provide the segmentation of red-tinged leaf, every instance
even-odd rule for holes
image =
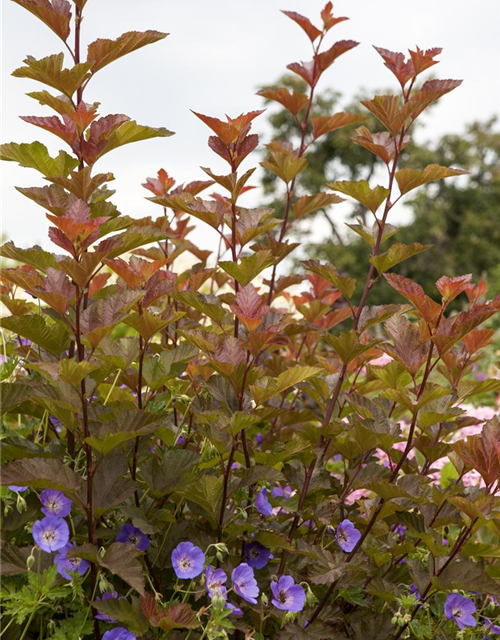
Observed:
[[[318,210],[323,209],[333,204],[336,204],[344,201],[344,199],[334,194],[318,193],[311,196],[303,196],[297,199],[293,206],[294,216],[295,219],[299,219],[310,213],[312,213]]]
[[[412,323],[402,314],[398,314],[389,319],[384,325],[387,332],[393,341],[393,345],[384,343],[380,348],[401,364],[414,378],[425,361],[428,355],[429,348],[427,343],[422,343],[420,339],[420,334],[416,325]]]
[[[233,119],[227,116],[227,123],[216,118],[198,113],[193,111],[193,113],[215,132],[225,146],[228,147],[237,140],[242,133],[248,132],[252,121],[261,114],[263,113],[263,109],[243,114]]]
[[[436,282],[436,286],[443,298],[443,304],[447,304],[461,293],[467,289],[472,278],[472,274],[466,274],[468,275],[453,277],[443,276]]]
[[[315,65],[313,60],[307,62],[291,63],[287,65],[287,69],[295,73],[301,77],[310,87],[314,86],[317,80],[317,74],[315,74]]]
[[[318,275],[327,281],[340,291],[344,297],[348,299],[352,297],[356,287],[356,280],[348,277],[341,276],[333,265],[329,264],[321,264],[319,260],[308,260],[302,262],[306,270],[310,271]]]
[[[231,310],[241,321],[249,331],[255,331],[260,325],[265,314],[270,310],[269,306],[265,304],[262,298],[257,292],[255,288],[252,284],[248,284],[239,291],[236,295],[236,304],[231,306]]]
[[[313,134],[314,139],[316,139],[322,135],[357,122],[364,120],[363,117],[354,115],[346,112],[341,112],[328,117],[320,117],[312,118]]]
[[[478,285],[471,284],[466,287],[465,291],[470,303],[475,305],[479,299],[486,294],[487,287],[486,285],[486,281],[482,280]]]
[[[441,354],[446,352],[455,344],[480,325],[499,311],[500,307],[500,296],[498,296],[488,304],[476,305],[467,311],[461,312],[450,318],[445,318],[440,324],[436,332],[433,336],[433,340]]]
[[[422,50],[417,46],[415,51],[409,50],[410,55],[413,63],[414,72],[415,76],[419,75],[422,72],[434,65],[439,63],[433,58],[438,55],[442,52],[442,48],[433,48],[426,50]]]
[[[29,11],[43,22],[64,41],[66,41],[70,33],[71,5],[65,0],[12,0]]]
[[[386,49],[377,47],[374,47],[384,60],[386,66],[397,78],[403,88],[410,78],[412,78],[414,74],[414,69],[412,60],[406,60],[403,53],[396,53]]]
[[[145,593],[144,586],[145,581],[143,568],[138,558],[142,553],[133,545],[118,542],[114,542],[109,547],[100,561],[101,566],[105,567],[112,573],[119,576],[129,585],[141,594]]]
[[[155,600],[148,592],[140,596],[140,604],[141,610],[144,615],[148,620],[152,626],[157,626],[163,612],[159,609],[157,604]]]
[[[77,64],[68,70],[63,68],[64,57],[63,53],[56,54],[37,60],[33,56],[29,56],[24,60],[25,66],[17,69],[11,74],[16,77],[29,78],[43,83],[49,86],[56,88],[70,98],[89,76],[90,64],[86,63]]]
[[[395,154],[395,142],[393,137],[387,132],[373,133],[363,126],[356,130],[357,136],[352,137],[353,142],[369,150],[387,164],[391,161]],[[401,147],[404,148],[411,140],[409,136],[404,136]]]
[[[341,17],[335,18],[333,15],[333,6],[332,2],[328,2],[322,10],[320,15],[322,19],[325,31],[328,31],[334,26],[338,23],[349,19],[346,17]]]
[[[467,437],[467,439],[455,443],[451,445],[452,449],[459,455],[466,464],[479,472],[488,486],[495,481],[500,479],[500,463],[499,459],[500,449],[500,421],[495,417],[483,426],[481,434]]]
[[[157,196],[166,195],[175,184],[175,180],[171,177],[169,175],[164,169],[160,169],[157,174],[157,178],[147,178],[145,183],[142,184],[143,187],[151,191]]]
[[[411,302],[412,302],[427,323],[434,326],[442,311],[442,307],[437,303],[426,295],[422,287],[410,279],[394,273],[386,273],[384,276],[388,283],[397,291]]]
[[[168,34],[152,30],[142,32],[133,31],[122,34],[119,38],[114,40],[108,39],[99,39],[88,45],[87,60],[90,64],[93,73],[121,57],[144,46],[164,39]]]
[[[101,290],[106,284],[111,275],[110,273],[100,273],[93,277],[91,282],[89,286],[89,297],[91,297],[97,292]]]
[[[282,11],[285,15],[297,23],[305,32],[308,36],[312,43],[322,34],[322,31],[313,25],[308,18],[303,16],[300,14],[293,11]]]
[[[181,193],[187,193],[195,196],[210,186],[214,184],[214,180],[210,180],[204,181],[199,180],[197,181],[193,181],[184,186],[184,185],[177,188],[172,191],[172,194]]]
[[[157,625],[164,631],[169,631],[173,629],[193,629],[199,627],[200,623],[195,613],[192,609],[190,605],[182,603],[174,604],[169,606],[166,611],[162,612],[163,614]]]
[[[90,105],[82,101],[81,101],[72,113],[67,114],[72,121],[76,126],[79,132],[81,133],[96,119],[98,103]]]
[[[337,42],[329,49],[314,56],[317,68],[315,82],[321,73],[331,66],[336,59],[346,52],[355,47],[360,43],[351,40],[343,40]]]
[[[271,88],[260,90],[257,94],[269,100],[273,100],[283,105],[288,111],[294,115],[298,115],[301,110],[305,108],[309,100],[308,96],[302,93],[295,91],[291,91],[288,89],[283,87],[276,90]]]
[[[68,123],[64,123],[56,116],[43,117],[31,116],[21,116],[21,119],[29,123],[39,127],[56,135],[62,139],[71,147],[72,147],[78,135],[75,127],[70,119]]]
[[[111,133],[123,124],[129,120],[128,116],[121,114],[111,114],[94,121],[90,126],[88,137],[81,142],[81,150],[84,158],[87,163],[92,164],[99,156],[108,144],[108,139]]]
[[[52,182],[67,190],[77,198],[86,202],[89,201],[96,191],[107,182],[114,180],[114,176],[110,173],[104,174],[97,174],[91,177],[91,167],[85,167],[79,171],[72,171],[68,177],[64,177],[54,176],[50,178]]]
[[[397,136],[407,121],[413,114],[417,107],[414,103],[409,102],[405,104],[400,108],[400,100],[399,96],[391,95],[377,96],[371,100],[364,100],[360,102],[387,128],[393,136]]]
[[[216,201],[208,201],[197,198],[188,193],[184,193],[180,195],[172,195],[150,198],[151,201],[172,209],[175,211],[182,211],[191,215],[205,222],[215,229],[219,227],[223,220],[225,215],[230,213],[230,205],[221,203]]]
[[[477,351],[487,346],[492,343],[495,330],[493,329],[478,329],[471,332],[462,339],[466,347],[468,352],[472,355]]]
[[[413,110],[412,117],[414,119],[428,107],[444,95],[450,92],[462,84],[462,80],[442,79],[444,80],[433,80],[427,81],[422,85],[421,89],[414,94],[410,99],[409,103],[414,103],[417,107]]]
[[[350,196],[365,206],[375,214],[377,210],[387,197],[389,193],[388,189],[378,185],[373,190],[365,179],[358,181],[337,181],[326,184],[331,189]]]
[[[235,145],[233,150],[231,150],[232,164],[234,164],[234,168],[237,168],[246,157],[257,147],[259,142],[259,138],[257,134],[253,134],[249,135],[246,135],[243,139],[239,138]]]
[[[463,170],[446,167],[435,164],[429,164],[424,170],[402,169],[396,172],[395,177],[399,187],[401,194],[405,194],[418,187],[433,181],[466,174],[469,172]]]

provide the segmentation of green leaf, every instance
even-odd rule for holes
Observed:
[[[363,224],[350,224],[346,223],[347,226],[358,235],[372,248],[375,246],[380,229],[380,228],[376,221],[371,228]],[[391,224],[385,223],[380,243],[382,243],[386,240],[394,235],[399,229]]]
[[[217,524],[220,515],[224,478],[221,476],[215,476],[206,474],[199,478],[196,483],[183,492],[186,499],[199,505],[213,520],[213,524]]]
[[[27,249],[17,248],[11,240],[0,247],[0,256],[6,258],[14,260],[33,267],[43,272],[47,270],[48,267],[57,268],[57,262],[52,254],[38,246],[37,245]]]
[[[389,190],[381,186],[376,186],[373,190],[365,179],[360,181],[337,181],[326,184],[331,189],[350,196],[365,206],[375,214],[377,210],[389,194]]]
[[[7,413],[22,404],[27,400],[27,391],[29,388],[26,384],[20,383],[13,383],[3,382],[0,386],[0,412],[3,414]]]
[[[246,286],[266,268],[274,264],[274,258],[269,250],[258,251],[250,256],[241,258],[240,263],[229,261],[223,261],[219,262],[219,266],[227,273],[238,281],[242,286]]]
[[[398,242],[391,246],[389,250],[376,256],[370,258],[370,261],[375,267],[380,275],[381,274],[387,271],[397,264],[432,247],[432,245],[423,245],[419,243],[413,243],[409,245]]]
[[[29,340],[56,356],[69,347],[69,337],[67,331],[60,325],[53,322],[47,323],[43,317],[38,315],[27,315],[23,316],[10,316],[0,319],[0,326]]]
[[[162,418],[156,414],[148,413],[141,410],[131,410],[122,412],[111,423],[98,423],[92,430],[92,435],[84,440],[103,455],[107,455],[114,448],[127,441],[154,431],[162,423]]]
[[[305,269],[317,274],[329,282],[339,290],[345,298],[350,299],[354,292],[356,287],[356,280],[351,278],[340,276],[336,268],[330,264],[321,264],[319,260],[309,260],[301,262],[303,263]]]
[[[467,171],[445,167],[435,164],[430,164],[422,170],[402,169],[395,173],[395,177],[402,195],[418,187],[433,181],[456,176],[467,174]]]
[[[297,366],[286,370],[280,374],[276,379],[272,379],[266,388],[255,385],[250,387],[256,401],[259,405],[273,396],[277,395],[306,380],[323,372],[323,368],[306,366]]]
[[[350,362],[368,350],[380,343],[383,340],[375,340],[368,343],[359,343],[359,337],[356,331],[352,330],[348,332],[344,332],[337,336],[329,334],[324,339],[330,344],[340,357],[342,361],[346,364]]]
[[[101,157],[110,151],[124,145],[139,141],[160,137],[168,137],[175,134],[165,128],[155,128],[143,125],[139,125],[136,121],[130,120],[117,127],[106,139],[106,145],[103,150],[97,157]]]
[[[70,359],[64,359],[59,362],[59,375],[60,379],[76,388],[79,388],[81,382],[84,378],[97,369],[99,369],[101,365],[95,362],[91,362],[86,360],[79,362],[74,358]]]
[[[105,66],[125,55],[145,46],[154,43],[163,39],[169,34],[151,30],[143,32],[131,31],[123,34],[115,40],[107,39],[98,39],[88,45],[87,62],[91,65],[91,69],[93,73],[101,69]]]
[[[339,203],[345,200],[334,194],[320,193],[310,196],[303,196],[297,199],[293,205],[294,217],[295,219],[299,219],[310,213],[312,213],[318,210],[323,209],[333,204]]]
[[[70,99],[76,91],[90,75],[89,72],[93,64],[88,62],[77,64],[70,69],[63,69],[64,53],[56,54],[37,60],[33,56],[28,56],[24,61],[26,66],[16,69],[11,75],[22,78],[30,78],[57,89],[63,93]]]
[[[147,632],[149,628],[149,624],[147,619],[142,612],[138,598],[132,597],[130,604],[126,599],[113,598],[105,600],[93,601],[92,606],[99,611],[103,612],[118,622],[123,623],[133,634],[142,635]]]
[[[217,299],[212,296],[208,296],[192,291],[172,292],[172,297],[187,305],[196,309],[216,322],[220,324],[224,321],[226,311]],[[218,304],[208,301],[213,299],[217,300]]]
[[[67,176],[78,164],[78,160],[61,150],[54,159],[50,156],[45,145],[37,141],[30,143],[9,143],[0,145],[0,159],[7,161],[13,161],[18,162],[21,166],[35,169],[47,177],[59,175]]]
[[[143,374],[144,379],[153,391],[158,389],[164,385],[168,380],[181,374],[186,369],[188,361],[194,358],[199,352],[197,348],[190,344],[183,344],[170,350],[162,351],[160,355],[155,355],[144,363]]]
[[[257,464],[251,468],[244,471],[239,483],[238,488],[243,488],[251,485],[259,481],[280,482],[286,481],[283,474],[275,468]]]

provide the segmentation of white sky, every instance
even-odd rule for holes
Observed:
[[[310,43],[300,28],[278,11],[282,9],[299,11],[319,23],[319,13],[326,0],[184,0],[88,0],[82,32],[84,46],[98,37],[116,37],[125,31],[155,29],[171,33],[165,40],[128,55],[97,74],[84,94],[87,102],[101,101],[100,114],[124,113],[143,124],[166,127],[176,132],[174,137],[137,143],[114,151],[97,163],[97,171],[112,171],[117,179],[109,185],[118,190],[113,200],[124,214],[135,216],[161,214],[158,206],[143,200],[148,193],[140,185],[147,176],[154,176],[162,166],[180,182],[205,178],[198,166],[209,166],[220,174],[228,166],[205,146],[210,130],[190,112],[190,108],[214,116],[233,115],[262,107],[263,100],[254,93],[259,86],[273,83],[284,71],[289,62],[311,59]],[[397,90],[395,81],[371,44],[401,52],[409,48],[442,46],[441,63],[432,69],[439,78],[464,78],[463,85],[443,99],[427,118],[423,135],[431,139],[445,132],[458,132],[473,119],[485,119],[500,111],[500,0],[418,0],[340,0],[334,4],[336,15],[347,15],[351,19],[334,27],[329,40],[354,39],[362,44],[339,59],[324,75],[319,89],[330,87],[340,90],[348,99],[364,87],[369,91],[392,86]],[[13,2],[4,1],[2,27],[2,142],[28,142],[39,138],[53,154],[61,147],[57,138],[20,120],[17,115],[50,115],[48,110],[23,94],[44,88],[38,83],[9,76],[27,54],[39,58],[64,50],[62,42],[33,16]],[[39,242],[48,248],[47,230],[49,225],[42,208],[32,203],[12,187],[43,185],[38,173],[3,161],[2,199],[3,237],[25,247]],[[196,233],[198,241],[208,248],[215,247],[215,239],[203,229]],[[255,130],[265,132],[260,142],[267,142],[265,123],[256,121]]]

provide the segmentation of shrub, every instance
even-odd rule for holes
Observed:
[[[259,143],[250,129],[260,110],[223,120],[195,113],[212,131],[208,146],[229,165],[229,174],[204,169],[209,179],[178,186],[164,169],[144,183],[160,216],[135,220],[119,213],[110,200],[112,174],[94,172],[95,162],[118,146],[171,133],[138,124],[123,115],[98,116],[97,105],[82,98],[93,75],[118,58],[165,36],[157,31],[127,33],[115,40],[99,39],[89,45],[87,59],[82,61],[79,38],[85,1],[15,0],[57,33],[69,51],[74,66],[64,67],[63,53],[26,61],[13,75],[38,80],[62,95],[45,90],[28,94],[59,115],[23,119],[57,135],[71,148],[52,157],[41,143],[2,145],[2,158],[38,170],[49,184],[19,190],[49,213],[49,236],[62,255],[5,243],[1,257],[21,263],[2,272],[1,300],[11,315],[3,319],[2,410],[4,416],[2,489],[5,542],[2,553],[4,638],[75,639],[196,638],[446,638],[496,633],[498,557],[497,528],[500,433],[498,418],[474,418],[464,402],[500,388],[497,380],[475,380],[472,371],[494,331],[479,327],[500,309],[500,297],[487,303],[483,283],[473,284],[471,274],[438,279],[439,302],[411,280],[391,273],[391,268],[430,247],[388,241],[397,231],[387,220],[401,197],[427,182],[461,174],[460,170],[434,165],[418,171],[397,163],[414,121],[430,105],[461,83],[453,80],[430,80],[417,87],[418,76],[437,62],[438,49],[410,51],[410,56],[376,49],[399,84],[398,93],[362,102],[384,129],[374,134],[349,112],[311,118],[315,89],[326,70],[357,43],[349,39],[322,47],[330,31],[340,20],[327,2],[317,27],[298,13],[284,12],[303,29],[313,45],[313,61],[288,65],[310,86],[307,94],[281,88],[262,90],[263,97],[280,102],[299,121],[302,133],[298,150],[280,141],[270,142],[264,166],[286,185],[284,218],[274,218],[272,210],[240,205],[255,170],[240,167]],[[365,205],[374,216],[373,226],[350,225],[372,250],[367,276],[360,285],[330,264],[305,260],[302,273],[286,273],[282,262],[297,246],[285,238],[294,221],[341,199],[339,192]],[[374,153],[387,167],[387,186],[350,181],[331,182],[329,192],[295,197],[296,176],[305,169],[310,141],[352,124],[360,125],[352,141]],[[215,230],[221,240],[215,253],[191,243],[192,217]],[[382,277],[401,295],[401,304],[369,306],[369,294]],[[460,295],[463,310],[450,315],[447,305]],[[204,199],[197,196],[209,187],[224,190]]]

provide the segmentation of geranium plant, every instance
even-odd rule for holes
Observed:
[[[494,334],[483,326],[500,308],[500,297],[487,302],[485,285],[469,275],[442,275],[431,293],[390,269],[431,247],[394,241],[393,210],[407,193],[431,181],[460,175],[463,171],[433,164],[420,171],[399,165],[401,150],[411,143],[411,127],[425,109],[461,84],[454,80],[420,80],[420,75],[436,64],[440,49],[411,50],[408,56],[376,48],[395,80],[395,93],[362,102],[380,124],[376,132],[363,125],[359,116],[343,112],[320,118],[311,116],[316,87],[335,60],[358,44],[350,39],[329,43],[332,29],[342,21],[328,1],[316,23],[294,12],[283,12],[300,26],[312,44],[313,60],[288,66],[308,84],[308,94],[277,87],[260,91],[262,97],[279,102],[296,118],[302,133],[299,147],[272,140],[262,166],[284,183],[284,216],[278,219],[268,207],[247,208],[243,203],[256,167],[243,167],[260,142],[250,128],[262,110],[223,119],[195,113],[212,131],[208,141],[221,168],[204,168],[207,179],[179,185],[164,168],[146,182],[152,217],[136,220],[120,213],[110,200],[112,174],[93,167],[108,152],[124,144],[171,133],[142,125],[121,114],[98,115],[98,103],[87,102],[92,78],[118,58],[166,36],[156,31],[128,32],[115,40],[97,39],[89,45],[85,59],[79,43],[86,0],[14,0],[56,32],[70,54],[28,59],[13,75],[37,81],[50,88],[28,94],[58,115],[22,118],[60,137],[69,148],[52,158],[42,143],[2,145],[2,158],[41,172],[45,185],[18,190],[45,210],[51,239],[61,254],[4,243],[0,255],[21,265],[3,268],[0,298],[8,313],[3,319],[2,401],[3,629],[3,638],[132,640],[136,638],[204,639],[479,638],[498,633],[498,482],[500,478],[500,422],[476,417],[469,404],[476,395],[500,391],[498,380],[475,380],[470,373]],[[331,264],[305,260],[299,273],[288,273],[286,259],[299,245],[290,241],[294,223],[319,209],[341,202],[345,195],[365,206],[374,223],[349,225],[371,248],[366,280],[360,283]],[[331,181],[320,194],[295,194],[296,177],[305,169],[310,142],[348,126],[357,126],[352,142],[370,150],[386,168],[384,186],[352,181]],[[370,293],[382,277],[401,295],[401,304],[370,306]],[[209,226],[220,238],[215,248],[198,247],[189,239],[194,223]],[[450,301],[462,300],[460,312],[449,312]]]

